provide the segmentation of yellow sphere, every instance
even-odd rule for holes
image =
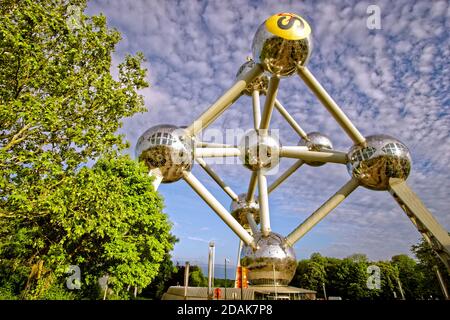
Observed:
[[[252,45],[253,57],[255,61],[262,64],[265,70],[272,74],[279,76],[289,76],[295,73],[298,66],[302,66],[306,64],[309,58],[312,49],[311,34],[311,28],[306,20],[300,16],[292,13],[279,13],[271,17],[261,24],[256,33]]]

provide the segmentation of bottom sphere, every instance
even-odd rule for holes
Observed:
[[[241,255],[241,266],[248,269],[248,278],[250,285],[259,285],[272,286],[276,285],[283,286],[287,286],[291,281],[294,276],[296,270],[297,264],[295,253],[292,247],[286,245],[284,237],[276,233],[271,233],[265,238],[261,232],[254,235],[258,249],[254,252],[251,247],[244,246]]]

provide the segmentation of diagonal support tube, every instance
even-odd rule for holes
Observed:
[[[297,133],[301,138],[307,141],[309,140],[308,137],[306,133],[295,120],[283,106],[276,98],[275,100],[275,107],[279,112],[285,119],[289,124]]]
[[[357,180],[352,178],[319,208],[286,237],[286,241],[287,245],[292,246],[326,216],[357,188],[358,184]]]
[[[262,129],[268,129],[269,127],[270,122],[275,101],[277,95],[280,78],[276,76],[272,76],[270,79],[265,101],[263,113],[261,117],[261,120],[259,128]]]
[[[345,114],[342,110],[321,85],[319,82],[309,70],[307,67],[302,66],[297,68],[298,74],[305,83],[321,102],[342,128],[353,141],[356,144],[365,144],[365,139],[359,131],[353,124]]]
[[[247,212],[246,217],[251,230],[253,234],[257,233],[258,232],[258,228],[255,220],[253,216],[250,212]]]
[[[191,187],[216,213],[230,228],[243,242],[255,249],[256,249],[256,245],[252,236],[242,227],[222,205],[201,183],[191,172],[184,171],[183,174],[184,179]]]
[[[260,64],[256,64],[255,66],[238,80],[235,83],[232,87],[228,90],[207,110],[186,129],[187,133],[192,136],[194,136],[202,130],[206,128],[226,110],[235,100],[239,98],[242,92],[246,87],[246,86],[263,72],[263,68]]]
[[[305,163],[304,162],[303,160],[298,160],[290,167],[279,177],[268,187],[268,193],[270,193],[274,190],[283,182],[290,176]]]
[[[259,200],[260,216],[261,231],[264,236],[268,236],[271,230],[270,221],[269,205],[268,198],[268,194],[267,181],[266,177],[261,170],[258,170],[258,175],[257,173],[258,181]]]
[[[258,173],[255,171],[253,171],[251,176],[247,193],[246,197],[246,201],[248,202],[252,202],[254,200],[254,196],[258,182]]]
[[[228,194],[232,200],[236,201],[240,200],[237,194],[221,179],[205,161],[201,158],[196,158],[197,163],[201,166],[212,179]]]
[[[300,159],[309,162],[330,162],[335,163],[346,164],[348,161],[347,153],[332,150],[316,151],[310,151],[307,147],[303,146],[282,146],[280,152],[280,156],[282,157]]]

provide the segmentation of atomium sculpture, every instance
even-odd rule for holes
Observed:
[[[405,182],[411,170],[411,157],[407,147],[394,138],[384,135],[363,136],[315,78],[306,65],[312,50],[311,27],[301,16],[289,13],[280,13],[269,18],[258,28],[252,44],[253,61],[248,61],[240,67],[235,84],[227,91],[196,120],[185,129],[164,125],[151,128],[139,138],[136,148],[137,157],[148,165],[150,175],[155,176],[155,189],[161,183],[170,183],[183,178],[192,188],[236,234],[244,245],[240,258],[241,265],[249,269],[248,277],[252,285],[287,285],[294,275],[296,262],[293,245],[334,209],[359,186],[374,190],[389,191],[419,231],[450,270],[450,237]],[[336,163],[346,165],[351,177],[341,188],[286,237],[271,231],[268,195],[292,174],[303,165],[320,166],[327,163]],[[306,133],[276,98],[280,79],[295,74],[299,76],[354,143],[348,152],[334,151],[331,139],[318,132]],[[239,147],[200,141],[195,136],[207,127],[243,94],[252,96],[254,129],[246,134]],[[239,157],[252,174],[247,192],[238,196],[203,160],[208,157]],[[271,136],[269,128],[272,112],[275,107],[301,139],[297,146],[284,146]],[[204,169],[232,199],[231,213],[190,173],[195,160]],[[293,158],[299,160],[268,187],[266,177],[267,171],[276,166],[281,158]],[[266,95],[262,113],[260,109],[260,94]],[[257,186],[259,195],[255,200],[255,193]]]

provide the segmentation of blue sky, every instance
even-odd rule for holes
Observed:
[[[251,43],[257,27],[267,18],[278,12],[293,12],[307,18],[313,30],[314,49],[308,66],[315,75],[364,135],[383,133],[397,137],[411,149],[414,169],[407,181],[446,229],[450,229],[449,205],[450,201],[450,59],[450,5],[448,1],[248,1],[179,1],[106,0],[90,2],[88,14],[105,13],[110,26],[117,28],[123,37],[113,57],[115,67],[127,53],[143,52],[147,59],[151,88],[142,90],[148,111],[125,120],[121,130],[134,148],[137,138],[147,128],[162,123],[187,126],[224,92],[233,82],[237,70],[251,53]],[[354,253],[366,253],[370,259],[388,259],[394,254],[409,253],[410,247],[420,239],[419,234],[388,193],[371,191],[359,188],[324,220],[295,245],[298,258],[305,258],[315,251],[329,256],[344,257]],[[173,232],[180,240],[172,254],[177,261],[206,261],[209,240],[216,241],[216,263],[222,263],[225,256],[236,262],[238,239],[183,181],[162,186],[159,190],[165,199],[166,211],[174,225]],[[273,231],[286,235],[349,179],[346,168],[340,165],[328,164],[319,168],[303,167],[284,184],[271,194],[270,205]],[[348,151],[352,143],[297,76],[281,79],[279,99],[306,131],[320,131],[331,137],[336,150]],[[236,127],[247,129],[252,126],[250,97],[243,97],[210,126],[221,130]],[[250,172],[239,164],[213,167],[238,194],[246,191]],[[297,145],[298,137],[275,111],[270,126],[279,130],[283,145]],[[192,171],[228,209],[229,199],[197,165]],[[381,10],[381,30],[369,30],[366,26],[368,5],[378,5]],[[281,172],[294,161],[282,159]]]

